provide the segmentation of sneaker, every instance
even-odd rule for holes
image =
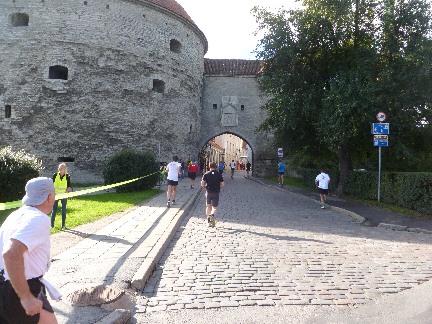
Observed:
[[[175,200],[172,200],[171,205],[173,205],[177,202]]]
[[[66,227],[64,226],[62,226],[62,230],[66,230]]]
[[[325,206],[323,205],[322,204],[321,209],[325,209]]]
[[[215,227],[215,222],[214,215],[210,215],[209,219],[210,217],[210,225],[211,227]]]
[[[168,200],[166,205],[167,205],[168,208],[170,208],[170,204],[171,204],[169,200]]]

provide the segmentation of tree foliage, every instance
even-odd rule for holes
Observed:
[[[430,133],[432,90],[432,52],[430,7],[427,1],[415,0],[384,0],[380,1],[364,0],[303,0],[303,8],[289,11],[281,9],[275,14],[257,6],[252,10],[264,35],[256,50],[257,58],[264,60],[264,66],[260,80],[263,91],[271,97],[265,107],[268,111],[268,117],[260,127],[260,131],[273,131],[275,135],[275,144],[286,149],[297,163],[307,167],[328,166],[338,166],[342,185],[352,165],[369,165],[376,155],[372,143],[371,126],[378,111],[386,111],[390,125],[390,148],[386,149],[388,168],[411,168],[420,162],[418,152],[431,152]]]

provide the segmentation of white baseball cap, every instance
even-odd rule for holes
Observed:
[[[53,180],[49,178],[45,177],[38,177],[32,179],[28,181],[25,187],[26,195],[23,197],[22,202],[24,205],[31,206],[37,206],[43,203],[47,198],[50,193],[54,192],[54,187]]]

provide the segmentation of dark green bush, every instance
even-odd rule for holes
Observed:
[[[112,184],[134,179],[137,178],[148,175],[153,174],[144,178],[115,188],[119,192],[128,192],[146,190],[154,187],[158,183],[159,171],[158,164],[153,153],[148,151],[135,151],[131,149],[125,149],[113,155],[103,169],[103,177],[106,184]]]
[[[432,173],[420,172],[384,172],[381,174],[380,193],[380,201],[428,214],[432,214]],[[376,200],[378,192],[378,172],[350,172],[349,176],[345,184],[345,194],[364,199]]]
[[[0,148],[0,202],[7,202],[22,199],[25,193],[25,185],[29,179],[39,176],[42,169],[42,161],[38,159],[34,156],[27,153],[23,150],[13,151],[11,146]]]

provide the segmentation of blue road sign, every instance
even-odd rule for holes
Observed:
[[[372,126],[372,134],[383,135],[388,135],[389,133],[389,123],[373,123]]]
[[[283,158],[283,149],[282,148],[278,148],[278,156],[279,158]]]
[[[374,135],[374,146],[383,147],[387,147],[388,145],[388,136],[386,135]]]

